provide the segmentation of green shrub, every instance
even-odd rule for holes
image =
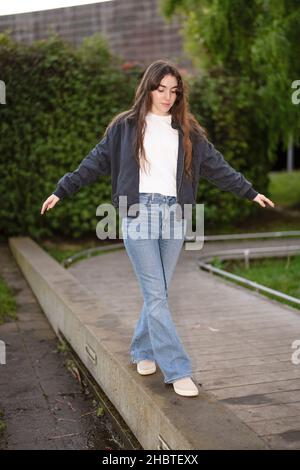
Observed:
[[[1,237],[28,235],[37,240],[57,236],[79,239],[88,234],[93,234],[99,220],[94,212],[99,204],[111,201],[111,176],[102,177],[93,185],[83,188],[79,192],[57,204],[54,210],[40,214],[42,203],[55,190],[57,181],[67,172],[74,171],[90,150],[102,139],[103,133],[111,118],[132,105],[136,86],[143,72],[137,67],[125,71],[120,57],[112,55],[105,40],[98,34],[85,39],[79,48],[75,48],[55,35],[46,40],[37,41],[29,46],[17,43],[8,34],[2,33],[0,37],[0,61],[1,79],[6,83],[6,105],[0,105],[1,120],[0,133],[0,190],[2,197],[0,209]],[[254,184],[254,188],[261,192],[267,187],[267,170],[269,163],[266,157],[268,144],[264,138],[264,132],[256,127],[255,117],[256,107],[254,97],[247,88],[236,96],[234,79],[215,72],[206,77],[192,79],[190,83],[191,96],[190,101],[191,110],[208,130],[212,141],[232,166],[243,173]],[[259,210],[256,204],[240,199],[230,193],[221,191],[201,178],[197,202],[205,203],[205,226],[233,223]]]
[[[242,173],[253,185],[254,189],[268,197],[268,173],[271,163],[268,158],[268,144],[265,129],[260,129],[257,125],[257,108],[255,91],[245,78],[239,77],[239,84],[234,77],[225,74],[224,70],[215,68],[200,78],[196,78],[189,83],[191,88],[190,99],[191,107],[199,121],[208,131],[209,139],[222,154],[231,166]],[[197,202],[205,203],[205,223],[211,226],[218,226],[236,222],[246,218],[260,210],[257,204],[238,197],[227,191],[221,191],[214,185],[200,178]]]
[[[111,195],[110,176],[101,178],[93,185],[81,189],[78,193],[58,204],[54,210],[41,216],[40,209],[43,202],[55,189],[57,181],[67,172],[75,170],[83,158],[101,139],[106,126],[114,115],[130,106],[136,81],[135,72],[125,73],[122,69],[120,59],[112,56],[103,40],[97,35],[93,38],[87,38],[79,48],[75,49],[54,35],[48,40],[37,41],[30,46],[24,46],[14,42],[3,33],[0,37],[0,61],[1,79],[6,83],[6,104],[0,107],[1,117],[0,140],[0,169],[1,173],[0,188],[2,199],[0,211],[2,237],[14,235],[29,235],[36,239],[56,235],[63,235],[73,238],[80,238],[83,234],[94,231],[98,221],[95,214],[96,207],[101,203],[110,201]]]

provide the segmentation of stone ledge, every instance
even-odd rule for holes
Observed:
[[[230,449],[268,449],[266,443],[244,424],[229,410],[208,393],[200,391],[200,395],[196,397],[181,397],[175,394],[172,384],[164,384],[161,372],[145,377],[138,375],[135,366],[129,361],[129,345],[116,326],[118,322],[113,312],[108,310],[98,297],[78,282],[73,276],[31,239],[27,237],[13,237],[8,240],[10,248],[19,266],[53,328],[56,333],[62,333],[125,421],[144,449],[153,450],[164,448],[187,450]]]

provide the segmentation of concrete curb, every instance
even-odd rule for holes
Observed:
[[[57,334],[62,333],[105,393],[126,422],[144,449],[180,449],[185,450],[218,449],[268,449],[268,445],[229,410],[208,393],[200,391],[200,396],[189,398],[176,395],[171,384],[164,384],[160,371],[144,378],[136,373],[136,366],[130,363],[129,354],[129,346],[117,326],[118,320],[96,296],[82,285],[66,270],[33,241],[27,237],[11,237],[9,241],[10,248],[18,264],[53,328]]]

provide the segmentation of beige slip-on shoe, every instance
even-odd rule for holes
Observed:
[[[156,365],[154,361],[150,360],[142,360],[137,363],[137,370],[139,374],[143,375],[147,375],[152,374],[156,372]]]
[[[184,396],[195,396],[199,395],[199,390],[190,377],[187,377],[176,380],[173,384],[174,391],[178,394]]]

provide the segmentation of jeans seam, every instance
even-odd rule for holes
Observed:
[[[182,378],[191,377],[192,375],[192,370],[190,373],[183,375],[180,376],[175,378],[169,379],[166,381],[164,382],[167,383],[172,383],[172,381],[174,381],[178,380]]]

